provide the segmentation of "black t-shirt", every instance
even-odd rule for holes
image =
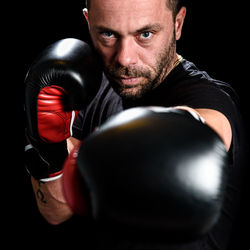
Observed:
[[[78,139],[82,140],[90,134],[111,116],[121,111],[132,107],[141,106],[159,106],[170,107],[184,105],[194,108],[203,108],[216,110],[224,114],[229,121],[232,129],[232,143],[229,151],[230,157],[230,164],[228,168],[229,174],[228,184],[221,216],[219,221],[209,234],[197,241],[182,245],[174,246],[152,246],[147,248],[140,245],[132,244],[128,241],[120,241],[104,234],[100,234],[98,249],[190,249],[225,249],[230,237],[232,227],[239,201],[239,194],[241,179],[241,169],[244,164],[242,162],[245,142],[242,124],[238,106],[238,96],[229,84],[213,79],[205,72],[200,70],[192,63],[183,59],[179,65],[173,69],[164,81],[158,87],[142,98],[136,101],[124,101],[114,90],[104,74],[101,86],[97,94],[91,103],[83,110],[79,114],[73,126],[73,136]],[[112,152],[109,156],[112,157]]]

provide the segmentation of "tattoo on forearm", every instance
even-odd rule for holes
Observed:
[[[36,193],[37,199],[41,201],[43,203],[47,203],[45,199],[45,196],[41,189],[40,188],[42,183],[43,185],[43,182],[39,181],[38,182],[38,186],[39,186]]]

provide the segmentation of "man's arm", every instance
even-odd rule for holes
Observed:
[[[62,180],[61,178],[50,182],[42,182],[31,177],[31,180],[34,193],[36,197],[36,200],[38,208],[41,214],[50,224],[55,225],[59,224],[69,219],[73,214],[66,202],[62,190]]]
[[[232,137],[232,133],[231,126],[228,120],[225,115],[218,111],[210,109],[193,109],[189,107],[185,106],[179,106],[175,108],[187,110],[196,113],[204,119],[207,125],[211,127],[220,137],[224,143],[227,150],[228,151],[231,145]]]
[[[228,120],[225,115],[218,111],[210,109],[196,109],[196,110],[205,120],[207,125],[211,127],[221,138],[225,145],[227,150],[228,151],[231,145],[232,139],[232,131],[231,126]]]

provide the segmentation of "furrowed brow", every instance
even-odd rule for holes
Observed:
[[[137,30],[136,29],[136,33],[140,33],[146,31],[153,31],[157,32],[163,29],[163,26],[159,24],[148,24],[150,25],[146,25],[141,28]]]
[[[157,32],[163,29],[163,26],[157,23],[155,24],[150,24],[146,25],[141,28],[138,29],[134,32],[130,32],[133,33],[138,33],[136,34],[141,33],[147,31],[152,31]],[[99,26],[95,26],[94,29],[98,32],[111,32],[116,35],[119,35],[119,32],[116,31],[111,28],[103,26],[104,25],[97,25]]]
[[[100,25],[99,26],[95,26],[94,29],[98,32],[107,32],[107,31],[111,32],[115,34],[117,34],[119,33],[115,31],[110,28]]]

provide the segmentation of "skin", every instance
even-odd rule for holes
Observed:
[[[111,81],[115,90],[124,98],[135,99],[139,98],[152,89],[157,87],[167,76],[172,69],[177,58],[176,47],[176,41],[181,38],[181,33],[186,13],[186,8],[181,8],[174,21],[171,10],[166,7],[166,0],[92,0],[90,12],[84,8],[84,15],[88,23],[91,37],[94,45],[104,61],[106,75]],[[62,191],[62,184],[61,179],[47,183],[41,183],[32,179],[33,188],[36,195],[38,207],[41,213],[48,222],[52,224],[59,224],[71,217],[73,213],[68,207]],[[193,109],[189,107],[180,106],[179,109],[186,109],[195,112],[204,118],[207,125],[216,131],[223,141],[227,150],[231,147],[232,134],[230,124],[226,117],[221,113],[215,110],[207,109]],[[80,141],[72,137],[67,140],[68,144],[68,150],[71,151]]]

